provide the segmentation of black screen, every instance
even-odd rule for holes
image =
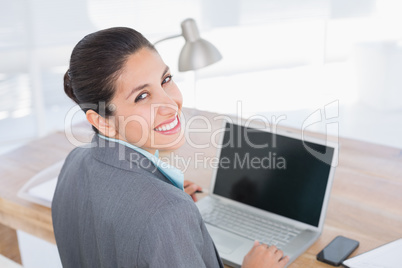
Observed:
[[[218,169],[213,193],[221,196],[314,226],[318,226],[323,202],[330,171],[334,148],[309,142],[304,142],[300,140],[268,132],[227,123],[224,135]],[[312,155],[311,150],[317,152],[316,156]],[[316,157],[318,153],[321,157]],[[307,151],[306,147],[311,149]]]

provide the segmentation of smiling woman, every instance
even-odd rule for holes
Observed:
[[[104,135],[128,142],[153,153],[158,149],[162,148],[169,149],[174,149],[182,145],[184,141],[180,117],[182,106],[182,96],[178,88],[174,82],[168,68],[155,50],[146,48],[142,48],[128,57],[124,66],[116,81],[116,86],[115,93],[109,104],[116,108],[113,110],[113,117],[105,120],[92,110],[86,112],[88,121],[98,129]],[[170,128],[172,122],[176,122],[174,128]]]
[[[168,68],[152,45],[140,33],[128,28],[111,28],[90,34],[80,41],[72,52],[69,69],[64,76],[65,93],[81,107],[96,133],[89,148],[76,148],[68,155],[59,176],[52,204],[52,214],[55,236],[62,263],[64,268],[89,267],[223,267],[218,253],[195,204],[196,198],[195,193],[202,188],[185,180],[182,172],[159,159],[158,149],[171,150],[176,149],[184,143],[181,115],[183,98]],[[288,260],[279,249],[256,243],[245,259],[244,267],[283,267]]]

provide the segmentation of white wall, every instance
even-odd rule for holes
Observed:
[[[130,26],[140,31],[153,42],[168,35],[180,33],[180,21],[188,17],[196,18],[204,38],[215,44],[224,56],[223,61],[197,72],[197,107],[218,112],[236,112],[236,102],[241,99],[245,114],[266,113],[288,113],[293,115],[300,111],[312,111],[334,100],[338,100],[341,106],[365,107],[381,117],[383,113],[400,114],[402,110],[400,85],[401,81],[395,71],[400,65],[401,15],[401,3],[397,0],[234,0],[215,1],[211,0],[175,0],[171,1],[151,0],[119,1],[81,0],[18,0],[12,1],[0,0],[0,152],[49,132],[63,128],[65,115],[73,104],[63,93],[62,80],[72,48],[85,34],[102,28],[116,26]],[[187,106],[194,106],[192,75],[175,72],[178,56],[183,40],[178,39],[159,44],[158,48],[165,60],[172,68],[185,97]],[[387,139],[380,133],[370,140],[378,142]],[[366,139],[353,131],[345,131],[345,135]],[[289,119],[289,124],[298,125],[304,118]],[[346,114],[345,118],[353,118],[353,114]],[[368,52],[366,47],[372,47],[373,51]],[[380,128],[386,128],[390,123],[384,124]]]

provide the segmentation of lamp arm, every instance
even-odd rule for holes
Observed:
[[[181,34],[177,34],[179,35],[175,35],[164,38],[154,43],[153,45],[155,45],[166,40],[172,39],[182,36]]]

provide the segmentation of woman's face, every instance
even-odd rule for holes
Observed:
[[[184,143],[184,127],[181,123],[182,96],[177,86],[172,79],[169,69],[163,61],[158,53],[148,48],[143,48],[134,54],[130,55],[121,74],[117,79],[116,92],[111,102],[114,108],[114,122],[116,133],[115,138],[126,141],[132,144],[142,148],[152,153],[157,149],[176,149]]]

